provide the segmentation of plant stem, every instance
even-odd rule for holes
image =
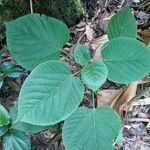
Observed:
[[[93,107],[95,110],[95,96],[94,98],[95,94],[96,93],[92,92],[92,95]]]
[[[30,0],[30,9],[32,15],[33,13],[33,5],[32,0]]]
[[[61,50],[64,54],[68,56],[68,59],[69,57],[72,61],[73,57],[72,54],[69,53],[63,50]]]

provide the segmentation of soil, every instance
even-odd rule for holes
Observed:
[[[64,50],[71,52],[76,42],[80,40],[81,43],[88,45],[94,56],[95,52],[93,48],[96,45],[89,44],[90,42],[88,38],[92,34],[86,33],[87,23],[89,26],[93,30],[94,34],[92,38],[98,39],[103,37],[106,33],[106,26],[109,19],[111,15],[112,15],[124,6],[129,5],[132,9],[136,19],[137,20],[138,30],[139,31],[148,29],[150,26],[150,4],[149,0],[140,0],[138,3],[137,0],[105,0],[101,1],[97,0],[86,0],[85,5],[87,13],[85,17],[81,19],[74,25],[70,29],[71,35],[71,39],[67,45],[65,46]],[[150,103],[146,103],[143,105],[139,104],[133,105],[132,110],[125,112],[123,116],[123,138],[121,143],[115,146],[115,150],[150,150]],[[39,133],[31,135],[32,143],[32,150],[65,150],[62,142],[61,131],[61,126],[62,122],[55,126],[44,132]],[[0,102],[8,111],[13,105],[16,100],[17,102],[18,95],[23,82],[28,75],[30,73],[24,70],[26,73],[21,76],[21,77],[13,79],[14,78],[5,78],[2,88],[0,90]],[[6,40],[4,36],[0,44],[0,48],[3,54],[1,62],[7,61],[12,59],[9,54],[6,45]],[[126,85],[121,85],[108,81],[103,85],[102,89],[118,89]],[[84,99],[82,105],[89,107],[92,107],[91,100],[91,93],[87,90],[84,96]],[[150,79],[148,82],[138,85],[136,95],[138,95],[150,86]],[[61,59],[67,62],[71,65],[73,69],[76,69],[78,66],[75,65],[74,61],[70,60],[62,53]],[[141,96],[136,100],[141,99],[146,100],[144,99],[150,98],[150,89]],[[88,36],[84,36],[85,33]]]

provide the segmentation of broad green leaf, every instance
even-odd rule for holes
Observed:
[[[116,138],[121,128],[121,121],[118,114],[110,108],[105,106],[104,107],[96,108],[97,109],[80,108],[78,109],[65,121],[63,129],[63,140],[66,150],[113,150],[113,142]]]
[[[69,38],[69,31],[65,24],[63,22],[53,18],[44,15],[36,14],[29,14],[22,17],[21,17],[14,21],[12,21],[6,24],[7,45],[10,52],[14,59],[21,65],[28,70],[32,70],[34,68],[39,64],[42,62],[52,59],[59,59],[60,53],[62,48]]]
[[[28,136],[27,137],[26,133],[18,130],[12,130],[11,133],[6,134],[3,138],[3,150],[30,150],[31,148],[30,140]]]
[[[1,137],[5,134],[7,133],[8,129],[8,127],[6,126],[0,126],[0,137]]]
[[[77,45],[74,52],[74,57],[76,62],[81,65],[85,65],[86,63],[90,61],[91,57],[89,50],[87,47],[81,44],[77,44]]]
[[[102,61],[98,61],[94,60],[94,61],[84,66],[84,67],[81,72],[82,81],[92,90],[94,91],[94,92],[98,90],[106,80],[108,75],[108,71],[107,67]]]
[[[150,71],[150,50],[141,42],[137,40],[130,38],[125,37],[121,37],[112,40],[103,48],[101,52],[104,60],[104,63],[107,65],[109,73],[108,74],[108,79],[109,79],[117,83],[121,83],[126,84],[141,79],[147,75]]]
[[[17,129],[28,133],[36,133],[42,131],[43,131],[49,128],[49,126],[38,126],[23,122],[19,121],[17,121],[18,113],[18,105],[17,103],[11,108],[10,113],[10,114],[12,121],[12,127],[13,129]]]
[[[1,105],[0,106],[0,126],[6,125],[10,122],[10,118],[8,113],[6,109]]]
[[[107,33],[109,39],[111,39],[119,37],[127,37],[136,38],[137,27],[136,26],[136,21],[129,7],[126,7],[124,8],[111,18],[108,24]]]
[[[78,107],[83,97],[84,89],[84,87],[82,83],[78,78],[73,76],[71,72],[70,67],[61,61],[48,61],[41,64],[34,69],[23,84],[19,97],[18,108],[18,117],[20,121],[29,123],[31,124],[45,126],[54,124],[60,121],[65,119],[73,113]]]

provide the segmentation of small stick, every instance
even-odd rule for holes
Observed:
[[[30,9],[32,15],[33,13],[33,5],[32,0],[30,0]]]

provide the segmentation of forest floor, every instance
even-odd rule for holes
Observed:
[[[123,133],[122,142],[114,147],[117,150],[150,150],[150,78],[148,75],[145,79],[129,85],[121,85],[113,83],[114,82],[107,81],[100,90],[97,95],[97,105],[107,104],[115,100],[117,96],[125,102],[119,103],[117,107],[118,111],[122,118],[123,124]],[[113,15],[123,7],[129,5],[133,12],[137,21],[138,29],[138,34],[137,38],[142,41],[146,44],[150,44],[150,0],[120,0],[120,2],[113,0],[104,0],[98,3],[97,0],[87,0],[86,2],[87,12],[86,16],[76,23],[74,26],[70,27],[71,36],[71,40],[67,44],[64,49],[65,51],[72,52],[77,42],[82,43],[89,47],[94,57],[99,57],[96,51],[102,47],[100,46],[107,41],[106,28],[108,21],[111,17]],[[60,123],[47,131],[32,135],[32,150],[64,150],[61,136]],[[22,84],[28,74],[28,72],[24,70],[23,74],[19,77],[14,79],[7,77],[4,81],[2,88],[0,90],[0,103],[8,109],[12,106],[17,99]],[[4,38],[0,44],[3,55],[1,62],[7,61],[12,59],[9,54],[6,45],[6,39]],[[91,107],[91,96],[88,91],[87,91],[84,97],[84,101],[82,105],[86,105],[87,107]],[[73,68],[77,68],[72,59],[71,61],[62,53],[61,59],[62,59],[70,63]],[[123,104],[132,99],[133,101],[128,107],[122,108]]]

